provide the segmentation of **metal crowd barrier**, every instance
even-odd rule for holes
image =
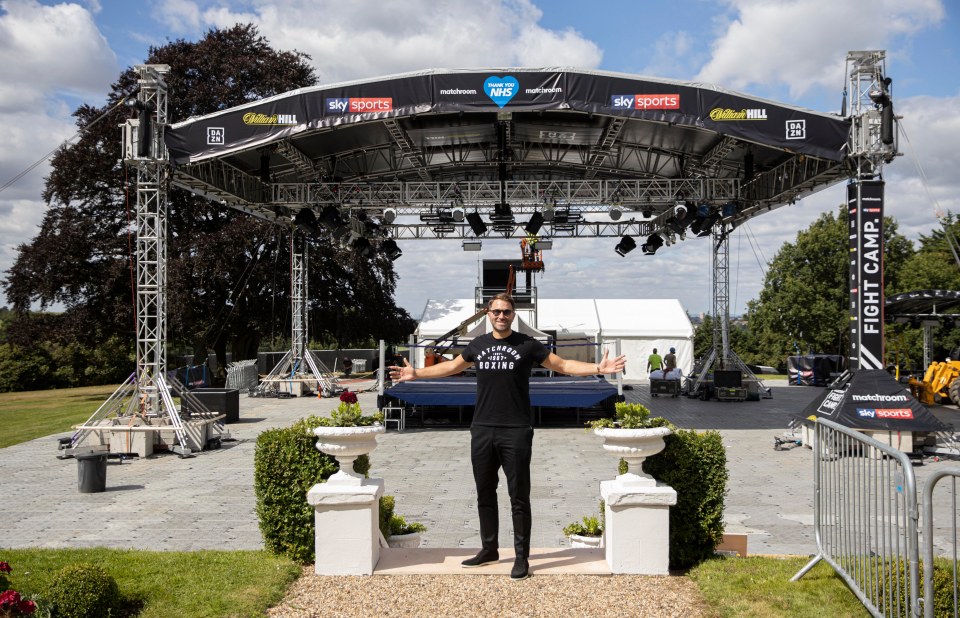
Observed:
[[[947,614],[956,618],[958,614],[958,551],[958,543],[957,477],[960,477],[960,468],[947,468],[933,473],[927,480],[923,490],[923,528],[924,532],[923,547],[923,618],[931,618],[935,617],[934,588],[934,537],[933,496],[937,483],[948,476],[951,484],[948,492],[952,501],[952,508],[948,511],[953,513],[953,520],[950,524],[952,547],[952,568],[948,569],[951,581],[952,613]],[[939,608],[948,612],[948,608]],[[944,615],[943,611],[938,615]]]
[[[227,371],[226,388],[231,389],[246,390],[248,391],[257,388],[259,379],[256,363],[258,361],[251,359],[229,363],[227,367]]]
[[[854,430],[821,418],[816,421],[813,451],[815,496],[814,519],[818,554],[790,580],[795,582],[821,560],[831,565],[873,616],[920,616],[918,524],[919,514],[914,470],[906,454]]]

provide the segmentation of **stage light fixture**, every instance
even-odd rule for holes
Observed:
[[[616,253],[622,257],[623,257],[637,247],[636,242],[632,237],[624,235],[626,236],[621,237],[620,241],[615,248]]]
[[[374,252],[374,250],[371,244],[367,238],[361,236],[354,239],[350,244],[354,251],[361,257],[368,258],[372,256]]]
[[[543,208],[542,212],[543,220],[546,222],[552,222],[554,219],[555,209],[553,204],[548,204]]]
[[[388,259],[395,261],[402,256],[402,252],[395,241],[392,239],[388,239],[381,244],[381,249]]]
[[[464,208],[457,206],[452,209],[451,214],[453,221],[457,222],[461,222],[464,220],[465,214]]]
[[[338,208],[332,205],[327,205],[322,210],[319,219],[320,223],[325,227],[332,229],[343,225],[343,220],[340,212]]]
[[[682,200],[678,200],[674,206],[673,215],[677,220],[681,220],[685,218],[687,214],[687,207],[686,202]]]
[[[735,216],[738,212],[739,209],[737,204],[734,202],[728,202],[722,206],[721,212],[723,218],[729,218]]]
[[[544,220],[543,215],[539,212],[534,212],[524,229],[529,235],[536,235],[542,227]]]
[[[487,232],[487,226],[479,213],[475,211],[466,215],[466,219],[471,228],[471,229],[476,236],[481,236]]]
[[[651,234],[647,239],[645,243],[641,246],[641,250],[644,255],[653,255],[664,243],[663,238],[658,234]]]
[[[623,213],[622,209],[618,206],[612,206],[609,211],[609,216],[612,221],[617,221],[621,219]]]
[[[642,216],[646,219],[648,219],[652,218],[653,214],[651,209],[644,209],[642,212]]]
[[[383,212],[382,221],[387,224],[391,224],[396,220],[397,214],[397,210],[394,208],[386,208]]]
[[[552,238],[544,238],[537,242],[535,248],[538,250],[552,250],[553,242]]]
[[[476,252],[481,251],[482,247],[482,241],[478,239],[465,239],[462,243],[462,247],[463,251],[467,252]]]

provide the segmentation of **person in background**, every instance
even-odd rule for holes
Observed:
[[[341,361],[342,372],[344,376],[348,376],[351,374],[353,365],[350,357],[344,356]]]
[[[668,354],[663,357],[663,367],[665,376],[677,368],[677,361],[675,353],[675,348],[671,347]]]
[[[477,567],[499,561],[499,528],[497,498],[498,473],[501,466],[506,476],[513,520],[515,560],[510,577],[515,580],[528,578],[531,525],[532,520],[530,498],[531,488],[530,469],[533,435],[529,389],[531,369],[535,363],[559,373],[578,376],[619,373],[625,369],[626,358],[622,355],[610,360],[606,351],[601,363],[589,363],[563,358],[551,352],[540,342],[524,334],[512,331],[515,309],[513,298],[506,294],[497,294],[487,304],[487,315],[493,331],[474,339],[461,354],[451,361],[415,369],[404,359],[404,366],[390,366],[390,378],[396,382],[451,376],[474,365],[477,375],[477,398],[471,430],[471,459],[476,486],[482,548],[477,555],[462,562],[463,568]]]
[[[658,353],[657,349],[653,347],[653,352],[649,355],[648,360],[647,370],[648,374],[661,369],[662,365],[662,357]]]

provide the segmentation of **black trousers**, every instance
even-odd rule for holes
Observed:
[[[532,516],[530,498],[531,489],[530,468],[532,453],[533,427],[507,427],[473,426],[471,430],[471,458],[477,493],[477,500],[482,548],[489,550],[497,550],[499,528],[497,499],[498,471],[502,467],[506,476],[511,505],[516,557],[529,557]]]

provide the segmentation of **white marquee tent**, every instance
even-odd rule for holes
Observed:
[[[686,312],[677,299],[549,299],[539,298],[536,310],[519,310],[514,329],[544,340],[549,335],[554,336],[560,356],[593,362],[601,356],[605,347],[613,355],[617,340],[629,360],[623,379],[635,382],[647,381],[647,359],[654,347],[663,356],[673,346],[676,350],[679,366],[687,376],[693,369],[693,329]],[[473,299],[429,300],[414,335],[418,345],[414,357],[417,366],[423,366],[426,345],[470,319],[476,312]],[[482,316],[466,325],[458,341],[464,342],[487,330],[487,320]]]

